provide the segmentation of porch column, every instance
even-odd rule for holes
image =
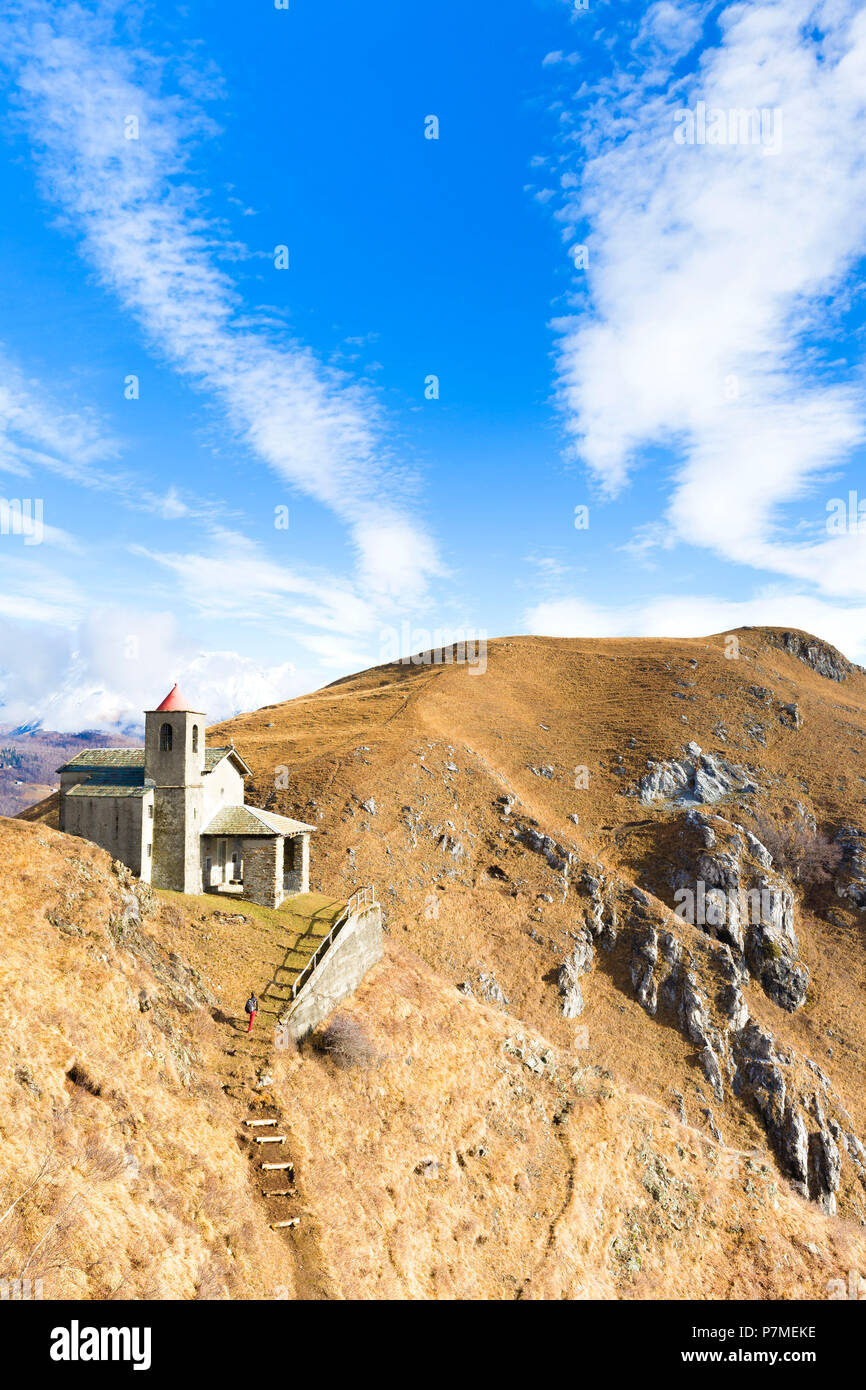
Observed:
[[[310,836],[307,832],[299,837],[300,841],[298,848],[300,854],[299,877],[299,893],[309,893],[309,868],[310,846]]]

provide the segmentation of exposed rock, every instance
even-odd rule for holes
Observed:
[[[718,1007],[723,1018],[729,1025],[732,1032],[738,1032],[745,1027],[749,1017],[748,1009],[741,989],[734,984],[727,984],[720,991],[717,998]]]
[[[512,829],[512,836],[532,851],[542,855],[552,869],[561,874],[566,874],[575,859],[573,853],[549,836],[532,827],[518,823]]]
[[[677,805],[712,804],[733,793],[748,795],[757,791],[757,787],[749,773],[743,768],[707,753],[692,754],[687,751],[686,758],[652,765],[650,771],[639,781],[639,795],[641,803],[648,806],[661,802],[669,802]],[[697,744],[690,744],[688,748],[698,748]]]
[[[38,1098],[42,1096],[42,1090],[35,1080],[29,1065],[23,1063],[15,1064],[14,1073],[14,1078],[17,1083],[21,1085],[33,1095]]]
[[[788,1109],[780,1131],[780,1157],[784,1165],[797,1182],[803,1185],[804,1190],[807,1183],[808,1171],[809,1138],[807,1128],[802,1114],[799,1110]]]
[[[860,910],[866,908],[866,834],[856,826],[846,825],[839,830],[835,838],[842,849],[842,865],[836,881],[836,895],[847,900]]]
[[[583,1012],[584,1004],[580,983],[580,977],[589,972],[592,966],[594,951],[592,941],[587,931],[583,930],[578,934],[573,952],[564,962],[560,969],[557,982],[562,1000],[562,1009],[564,1018],[575,1018]]]
[[[836,1213],[836,1192],[839,1186],[841,1177],[841,1156],[838,1147],[830,1133],[825,1128],[809,1135],[808,1166],[808,1193],[830,1216]]]
[[[708,1026],[709,1022],[706,1009],[706,1003],[698,988],[694,976],[687,971],[683,977],[680,1007],[680,1021],[682,1029],[687,1038],[697,1046],[703,1048],[709,1044]]]
[[[792,1055],[776,1047],[773,1038],[755,1023],[751,1023],[734,1038],[735,1075],[734,1082],[735,1093],[746,1095],[753,1101],[782,1164],[804,1195],[816,1201],[828,1215],[836,1212],[836,1193],[841,1182],[842,1158],[840,1147],[850,1154],[852,1137],[858,1146],[860,1141],[845,1132],[833,1116],[828,1120],[826,1112],[833,1103],[828,1082],[822,1092],[813,1091],[808,1101],[796,1081],[802,1076]]]
[[[440,837],[438,841],[438,846],[441,851],[451,854],[456,859],[462,858],[465,853],[465,848],[462,842],[457,837],[445,832]]]
[[[808,969],[796,961],[800,946],[794,928],[793,894],[764,878],[759,881],[757,889],[751,893],[749,901],[752,920],[747,936],[746,953],[750,967],[773,1002],[791,1013],[803,1005],[806,996],[809,979]]]
[[[765,962],[760,974],[761,983],[769,997],[780,1007],[790,1012],[794,1012],[803,1005],[807,996],[809,973],[807,967],[801,964],[796,964],[784,957],[778,958],[774,957]]]
[[[744,830],[746,843],[752,855],[762,867],[767,870],[771,869],[773,864],[772,857],[769,852],[755,834],[748,830]]]
[[[701,927],[707,934],[727,944],[736,957],[742,955],[772,1001],[789,1012],[798,1009],[805,1002],[810,972],[799,960],[799,944],[794,925],[794,896],[781,880],[767,871],[771,859],[768,851],[752,833],[744,830],[745,842],[732,825],[716,816],[711,828],[706,818],[693,808],[684,817],[687,826],[702,836],[703,846],[689,863],[687,846],[680,852],[687,865],[672,874],[678,916]],[[705,829],[713,828],[716,844],[707,849]],[[742,977],[746,972],[741,964],[736,973]],[[721,832],[726,831],[724,842],[717,842]],[[743,858],[747,846],[752,861]],[[762,872],[755,872],[754,861],[761,866]]]
[[[657,934],[654,928],[650,926],[643,929],[643,934],[633,937],[631,961],[629,967],[630,976],[638,1001],[650,1016],[656,1015],[658,1000],[654,972],[658,957]]]
[[[703,1113],[706,1118],[710,1132],[715,1141],[720,1144],[722,1143],[722,1136],[715,1121],[712,1110],[707,1107],[703,1107]]]
[[[724,1089],[722,1075],[719,1061],[712,1047],[708,1045],[701,1050],[700,1061],[705,1078],[712,1087],[716,1100],[720,1102],[724,1101]]]
[[[501,1007],[507,1007],[509,1002],[497,980],[493,972],[480,972],[478,978],[478,992],[487,1003]]]
[[[124,892],[122,896],[122,905],[120,911],[112,915],[109,921],[109,928],[116,941],[122,941],[131,931],[141,927],[141,908],[138,896],[133,892]]]
[[[764,630],[764,635],[769,643],[801,661],[824,677],[839,682],[845,681],[852,670],[856,669],[839,651],[823,640],[800,632]]]

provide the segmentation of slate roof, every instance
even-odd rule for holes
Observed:
[[[211,772],[225,756],[232,754],[249,774],[251,770],[234,746],[221,747],[205,748],[205,772]]]
[[[317,827],[256,808],[244,806],[230,806],[220,809],[211,821],[200,833],[207,835],[234,836],[294,836],[302,833],[315,831]]]
[[[60,772],[88,768],[144,768],[145,748],[103,748],[84,751],[56,770]],[[222,747],[206,747],[204,773],[210,773],[228,754],[233,754],[246,771],[250,770],[238,751],[229,745]]]
[[[143,796],[155,786],[153,780],[145,777],[143,764],[139,766],[102,767],[89,778],[68,790],[67,795],[77,797],[104,796]]]
[[[97,768],[120,767],[127,768],[137,767],[144,770],[145,748],[97,748],[83,751],[57,770],[59,772],[90,767]]]
[[[114,783],[110,784],[96,783],[88,781],[77,785],[69,790],[66,795],[73,798],[108,797],[118,798],[143,797],[153,790],[153,782],[126,785]]]

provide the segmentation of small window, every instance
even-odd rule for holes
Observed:
[[[148,843],[147,848],[147,857],[150,858],[152,857],[152,844]]]
[[[148,818],[152,820],[154,816],[154,808],[151,803],[148,807]]]
[[[199,747],[199,729],[197,725],[193,725],[192,732],[192,751],[197,754]]]
[[[161,726],[160,730],[159,743],[160,751],[172,751],[172,746],[173,732],[171,724],[167,722]]]

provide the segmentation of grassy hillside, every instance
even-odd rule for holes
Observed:
[[[124,1296],[275,1296],[274,1290],[324,1297],[826,1297],[827,1281],[866,1264],[866,1193],[863,1172],[866,955],[856,832],[866,830],[866,675],[815,640],[761,629],[739,632],[737,656],[724,636],[690,641],[571,641],[518,637],[490,643],[486,671],[427,664],[382,667],[211,729],[212,742],[234,741],[255,772],[247,800],[315,822],[312,886],[337,899],[372,881],[386,907],[387,953],[342,1012],[358,1020],[367,1048],[346,1068],[306,1043],[297,1054],[274,1053],[269,1012],[248,1042],[238,1016],[251,984],[269,1010],[268,984],[291,942],[288,919],[248,905],[148,893],[128,924],[130,891],[100,852],[34,821],[0,822],[14,871],[3,917],[4,1172],[11,1202],[37,1173],[44,1149],[64,1156],[58,1171],[25,1193],[6,1225],[5,1268],[48,1266],[81,1296],[103,1296],[124,1279]],[[678,885],[722,874],[746,888],[769,881],[790,894],[786,921],[728,934],[673,915]],[[276,1115],[296,1176],[282,1213],[301,1217],[289,1234],[274,1233],[242,1118]],[[78,1156],[108,1143],[107,1176]]]

